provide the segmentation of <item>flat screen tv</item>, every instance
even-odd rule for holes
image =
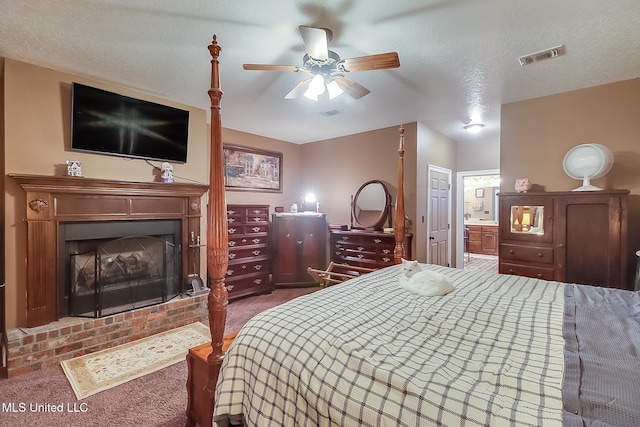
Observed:
[[[189,116],[189,111],[129,97],[77,83],[72,83],[72,126],[71,147],[72,151],[79,151],[177,163],[186,163]]]

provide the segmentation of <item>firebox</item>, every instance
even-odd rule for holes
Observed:
[[[59,223],[59,266],[58,313],[59,317],[75,316],[86,317],[100,317],[164,302],[178,295],[181,289],[181,220],[131,220],[126,221],[75,222]]]

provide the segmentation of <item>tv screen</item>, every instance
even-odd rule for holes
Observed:
[[[185,163],[187,159],[187,145],[189,112],[184,110],[121,95],[77,83],[72,83],[72,125],[71,150],[146,159],[179,163]]]

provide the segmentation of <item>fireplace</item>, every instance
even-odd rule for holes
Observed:
[[[160,301],[187,290],[188,274],[200,271],[200,247],[201,199],[209,187],[203,184],[123,182],[79,177],[27,175],[9,174],[25,190],[26,232],[27,243],[26,264],[26,327],[40,326],[70,315],[97,317],[129,307]],[[123,283],[109,295],[117,301],[108,301],[109,309],[105,308],[104,282],[96,281],[96,277],[104,278],[106,264],[112,270],[109,282],[114,278],[116,270],[141,272],[146,269],[150,277],[139,279],[138,275],[122,274]],[[141,248],[154,244],[156,248],[145,254]],[[71,283],[80,276],[84,276],[82,285]],[[135,299],[124,299],[127,294],[138,293]],[[156,281],[153,287],[147,282]],[[120,247],[124,242],[130,247]]]
[[[118,221],[61,223],[59,227],[59,260],[59,291],[58,316],[100,317],[164,302],[181,293],[181,220],[149,220],[145,221]]]

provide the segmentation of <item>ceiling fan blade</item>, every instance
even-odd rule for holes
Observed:
[[[360,57],[346,59],[339,62],[338,64],[338,68],[344,71],[348,72],[365,71],[382,69],[397,68],[400,66],[399,58],[397,52],[388,52],[390,53],[385,53]]]
[[[279,65],[257,64],[243,64],[243,70],[255,70],[274,71],[278,71],[295,72],[299,71],[299,67],[292,65]]]
[[[305,93],[308,88],[309,85],[313,78],[309,78],[304,80],[299,83],[286,95],[284,99],[295,99],[301,96]]]
[[[339,76],[335,78],[336,82],[341,89],[355,99],[359,99],[371,92],[368,89],[346,76]]]
[[[327,30],[324,29],[301,25],[299,28],[305,47],[307,54],[312,58],[318,60],[324,60],[328,59],[328,43]]]

